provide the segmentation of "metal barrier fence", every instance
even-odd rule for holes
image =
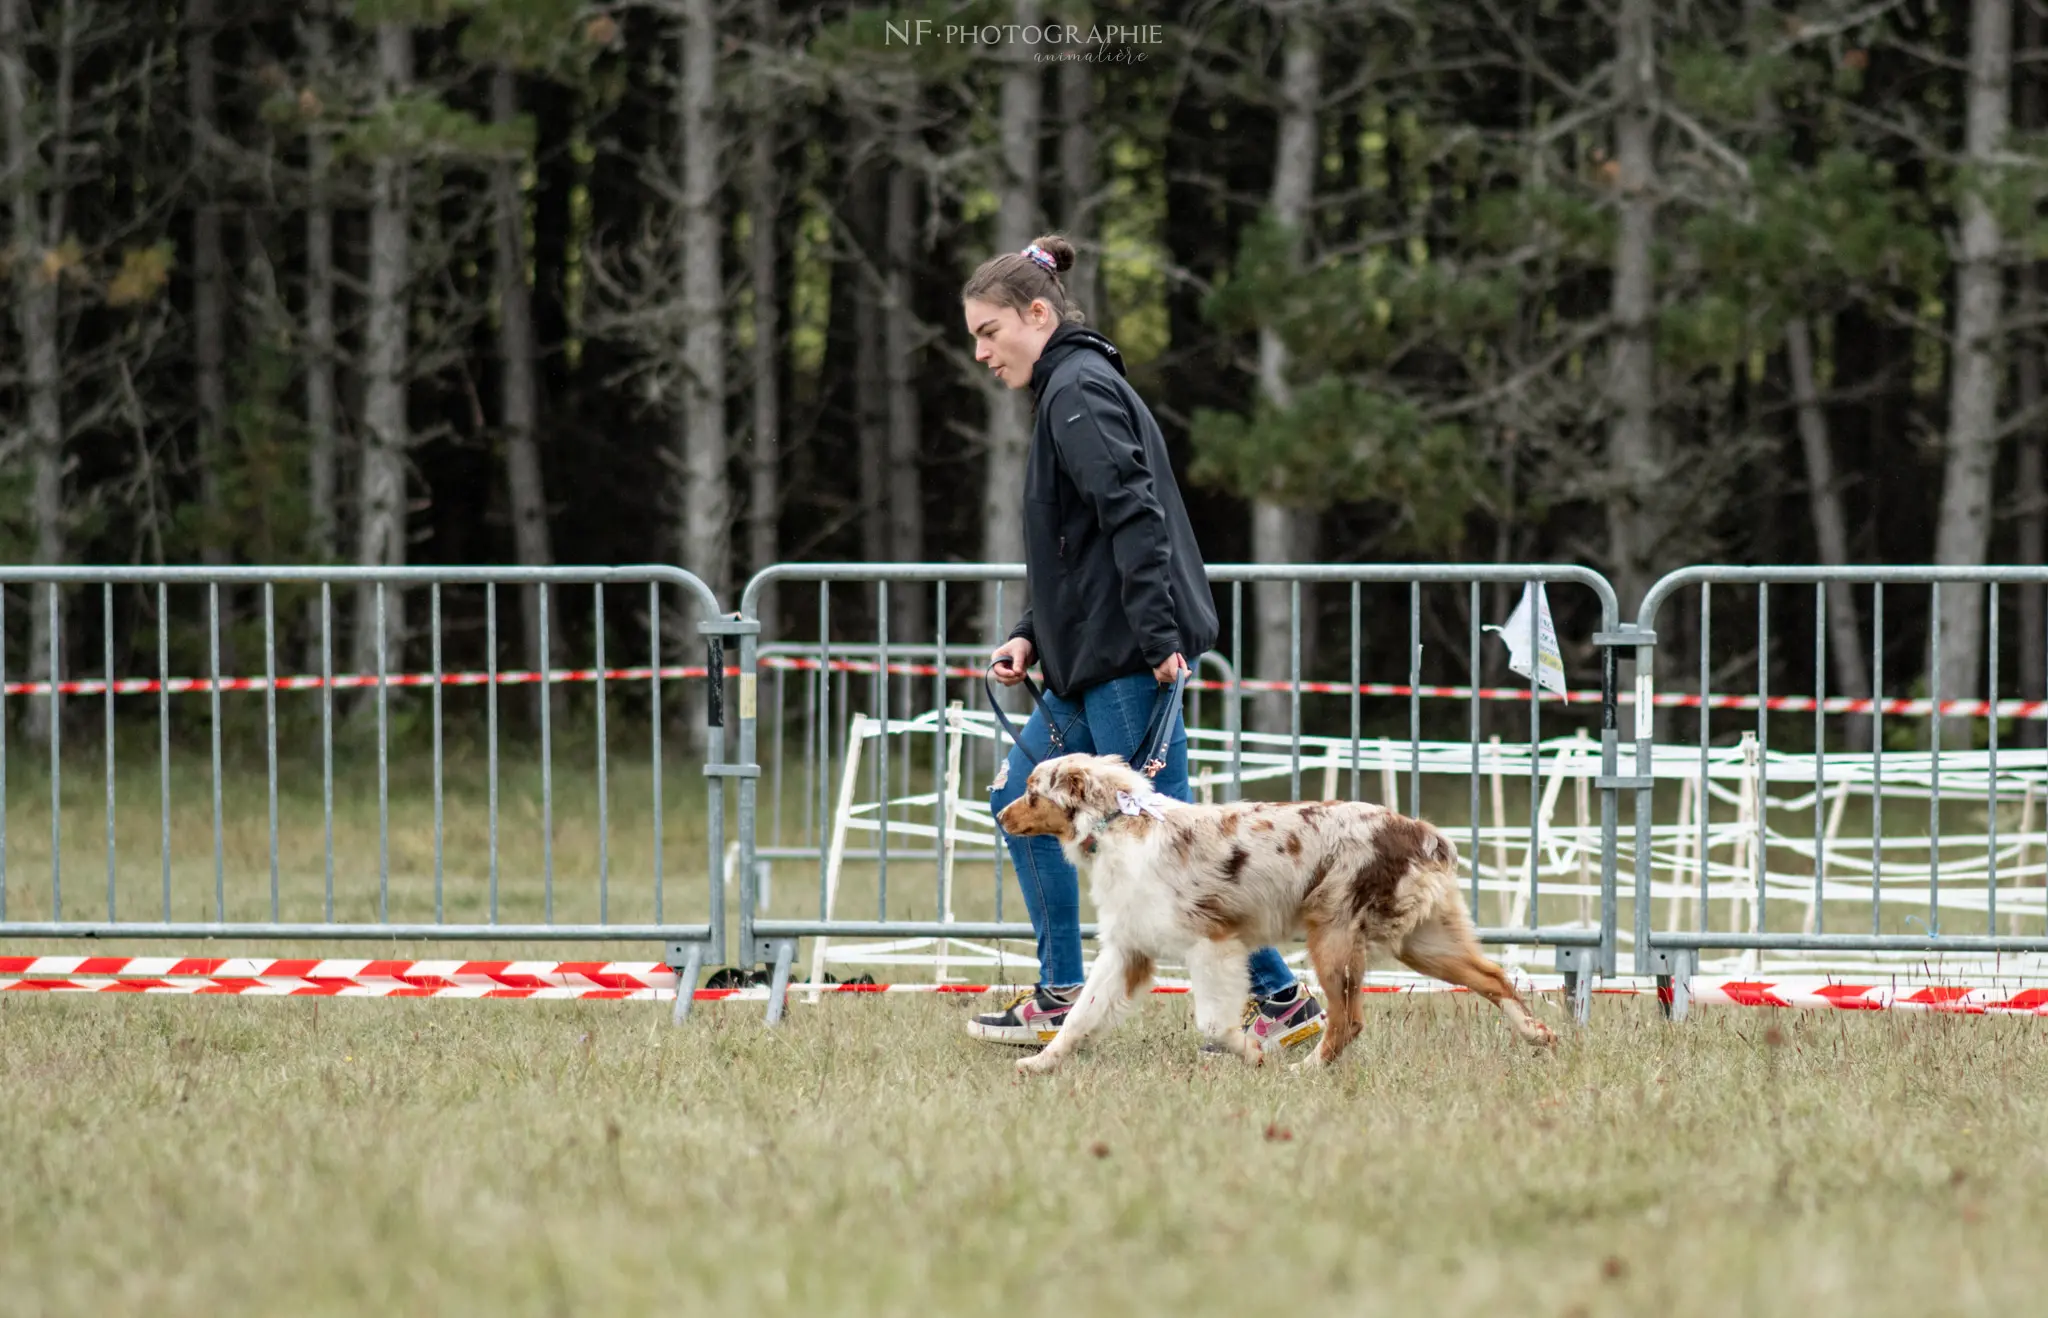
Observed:
[[[2048,803],[2048,751],[2001,745],[2000,716],[2020,712],[2001,698],[2002,586],[2048,584],[2044,568],[1746,568],[1699,566],[1664,576],[1645,595],[1636,624],[1616,639],[1631,650],[1636,671],[1633,939],[1637,974],[1656,974],[1668,1012],[1682,1017],[1703,950],[1739,952],[1742,969],[1760,976],[1766,953],[1838,967],[1853,957],[1862,971],[1925,967],[1936,956],[1952,972],[1962,957],[1994,957],[1997,974],[2048,950],[2041,885],[2048,843],[2035,814],[2036,802]],[[1752,727],[1735,747],[1713,745],[1711,644],[1728,633],[1713,612],[1715,586],[1755,593],[1754,634],[1757,682]],[[1651,707],[1657,654],[1678,651],[1657,628],[1685,624],[1686,611],[1665,607],[1694,588],[1699,600],[1693,638],[1699,695],[1696,739],[1658,746]],[[1846,607],[1868,618],[1868,691],[1867,750],[1829,746],[1830,631]],[[1773,622],[1781,631],[1810,624],[1815,699],[1777,718],[1781,739],[1803,742],[1797,751],[1773,750],[1771,689]],[[1927,674],[1927,702],[1888,696],[1886,606],[1897,616],[1925,602],[1928,646],[1913,657],[1906,681]],[[1942,673],[1943,589],[1971,591],[1985,630],[1981,672]],[[1925,830],[1886,836],[1887,799],[1904,796]],[[1944,684],[1972,692],[1983,678],[1984,701],[1945,699]],[[1972,735],[1968,747],[1944,746],[1958,726]],[[1900,605],[1899,586],[1926,587]],[[1714,928],[1714,904],[1725,903],[1724,927]],[[1932,718],[1900,718],[1932,708]]]
[[[0,571],[0,939],[209,938],[541,942],[657,941],[688,985],[711,963],[772,967],[769,1020],[781,1016],[800,939],[811,939],[816,984],[833,940],[925,942],[942,980],[956,942],[1030,942],[1033,929],[1006,908],[1005,852],[974,774],[1008,752],[982,705],[981,671],[1000,634],[965,643],[949,623],[987,592],[999,634],[1018,601],[1021,565],[780,564],[757,575],[730,616],[696,577],[674,568],[73,568]],[[1470,904],[1486,943],[1553,955],[1583,1020],[1593,977],[1615,975],[1623,940],[1680,1016],[1704,951],[1735,953],[1744,968],[1981,956],[2048,972],[2048,750],[2013,747],[1999,720],[2042,712],[1999,689],[2011,585],[2048,586],[2048,568],[1687,568],[1657,581],[1628,626],[1604,577],[1575,566],[1212,566],[1226,629],[1187,710],[1192,784],[1205,799],[1301,794],[1317,773],[1323,790],[1426,814],[1459,838]],[[1576,587],[1569,637],[1590,637],[1601,668],[1597,709],[1527,690],[1527,742],[1481,738],[1482,589],[1531,583]],[[705,882],[667,883],[674,843],[698,823],[692,806],[675,811],[662,682],[707,675],[702,755]],[[1847,707],[1869,747],[1831,745],[1830,614],[1863,592],[1873,704]],[[1944,699],[1942,592],[1985,592],[1984,701]],[[1673,654],[1687,615],[1666,606],[1690,589],[1700,596],[1682,673],[1697,665],[1697,736],[1656,737],[1656,657]],[[1755,690],[1720,697],[1714,588],[1755,592]],[[1247,587],[1287,607],[1287,673],[1246,680]],[[1903,696],[1885,622],[1925,606],[1928,645],[1904,664],[1931,689]],[[815,910],[766,909],[760,877],[776,864],[817,870]],[[1407,685],[1361,682],[1363,638],[1406,631]],[[1773,697],[1771,677],[1799,670],[1772,638],[1811,624],[1813,696]],[[583,646],[595,667],[536,674],[501,666],[503,629],[521,654]],[[1620,773],[1619,661],[1636,664],[1633,773]],[[814,635],[764,636],[757,606],[770,585]],[[738,639],[738,753],[725,762],[726,640]],[[677,669],[670,650],[678,613],[694,613],[706,666]],[[375,633],[351,648],[373,661],[338,672],[344,617]],[[502,685],[527,685],[526,720],[501,720]],[[785,674],[802,673],[802,728],[789,727]],[[725,943],[727,866],[738,894],[738,943]],[[1423,710],[1425,675],[1465,698]],[[958,861],[986,862],[987,887],[956,884]],[[607,668],[621,635],[648,668]],[[170,707],[174,687],[206,700],[205,718]],[[280,676],[281,640],[317,675]],[[1618,912],[1620,864],[1633,868],[1631,919]],[[38,653],[9,660],[8,637],[33,630]],[[154,694],[154,726],[115,713]],[[1886,832],[1903,796],[1923,827]],[[1248,728],[1246,700],[1277,683],[1262,718]],[[1555,819],[1564,787],[1578,790],[1578,823]],[[729,851],[722,779],[739,779]],[[23,880],[47,839],[48,888]],[[1620,792],[1634,795],[1634,829],[1618,828]],[[1310,647],[1349,626],[1336,660]],[[783,811],[802,811],[801,838],[784,840]],[[155,663],[155,678],[118,677],[122,665]],[[1941,732],[1961,725],[1977,740],[1955,748]],[[872,920],[836,907],[872,900]],[[173,680],[173,660],[207,676]],[[21,714],[38,725],[24,754]]]
[[[704,817],[710,876],[724,849],[724,778],[749,771],[723,762],[723,639],[740,630],[697,577],[669,566],[578,568],[13,568],[0,570],[0,690],[15,693],[0,702],[0,938],[567,941],[657,940],[685,983],[725,956],[723,889],[715,882],[678,893],[667,883],[663,744],[664,613],[696,613],[707,656]],[[558,666],[547,677],[500,671],[500,591],[519,591],[527,642],[552,655],[565,632],[579,633],[594,653],[595,686],[568,738],[595,770],[570,777],[573,810],[557,819]],[[29,888],[8,903],[8,724],[26,707],[47,747],[14,759],[15,777],[48,777],[48,909],[28,911]],[[174,720],[169,700],[174,645],[184,663],[206,654],[206,788],[194,791],[195,765],[173,774]],[[607,638],[630,622],[643,633],[653,681],[632,699],[632,732],[622,739],[609,721],[606,657]],[[67,774],[64,703],[96,698],[102,706],[98,757],[104,795],[103,829]],[[538,742],[531,760],[501,767],[501,684],[527,681]],[[6,587],[25,587],[42,651],[25,664],[30,682],[8,682]],[[645,765],[646,834],[613,836],[614,779],[639,773]],[[374,672],[336,673],[337,586],[355,594],[356,655],[374,652]],[[375,753],[375,878],[357,858],[371,843],[357,809],[336,810],[337,756],[345,793],[357,790]],[[450,730],[467,739],[483,723],[485,784],[448,780],[444,743]],[[402,686],[390,680],[405,655],[407,603],[427,624],[412,646],[430,651],[431,672]],[[312,812],[289,772],[312,742],[319,751],[319,835],[302,826]],[[156,746],[145,747],[116,704],[155,693]],[[102,852],[105,896],[72,881],[65,862],[87,847]],[[264,678],[223,681],[223,651],[261,645]],[[228,786],[262,730],[264,798]],[[210,819],[210,865],[173,845],[203,810]],[[280,677],[280,635],[319,667],[319,676]],[[89,608],[70,632],[99,642],[92,658],[64,655],[62,617]],[[173,596],[203,591],[203,628],[173,621]],[[117,679],[116,653],[154,658],[156,679]],[[485,670],[451,679],[444,669],[444,641]],[[589,587],[587,614],[565,608],[569,587]],[[137,833],[135,797],[155,816],[153,837]],[[153,792],[127,767],[138,759],[155,767]],[[612,755],[620,741],[644,743],[646,759]],[[575,854],[557,856],[557,831],[573,829]],[[261,719],[233,704],[260,691]],[[34,846],[37,830],[20,830],[17,845]],[[247,827],[261,809],[268,829]],[[677,995],[678,1020],[693,999]]]
[[[1593,976],[1615,973],[1618,703],[1613,645],[1619,614],[1612,587],[1597,572],[1569,565],[1434,566],[1216,566],[1210,567],[1211,583],[1228,589],[1226,726],[1220,738],[1189,732],[1196,779],[1234,800],[1249,782],[1286,776],[1288,800],[1300,797],[1303,773],[1322,766],[1331,785],[1349,768],[1351,796],[1361,796],[1365,772],[1378,769],[1388,804],[1398,805],[1398,767],[1406,768],[1408,809],[1422,800],[1424,772],[1454,772],[1466,779],[1469,820],[1461,831],[1475,920],[1482,888],[1513,889],[1515,921],[1480,928],[1486,942],[1553,949],[1576,1014],[1585,1018]],[[993,596],[995,618],[1007,619],[1003,593],[1022,582],[1022,565],[789,564],[768,568],[747,584],[740,607],[739,761],[752,767],[762,761],[758,685],[763,656],[799,653],[827,669],[853,655],[872,670],[887,671],[898,661],[931,663],[928,682],[870,681],[869,710],[855,715],[842,770],[868,733],[877,743],[870,770],[876,801],[855,803],[856,775],[843,771],[834,800],[827,682],[812,684],[803,787],[810,836],[805,846],[762,845],[758,769],[740,781],[737,806],[738,964],[772,966],[768,1020],[780,1019],[800,939],[977,940],[1031,940],[1030,924],[1002,918],[1004,855],[991,830],[963,826],[986,799],[958,785],[961,742],[985,739],[991,772],[1008,747],[975,729],[979,681],[954,697],[943,659],[963,650],[947,626],[961,584]],[[1531,698],[1527,752],[1511,755],[1481,743],[1479,688],[1483,585],[1570,584],[1591,591],[1602,671],[1597,754],[1543,742],[1542,718],[1555,701]],[[1469,687],[1467,736],[1453,743],[1425,742],[1420,697],[1425,587],[1461,587]],[[1287,589],[1290,635],[1286,733],[1244,733],[1245,586],[1278,585]],[[1406,739],[1366,735],[1361,716],[1360,643],[1368,618],[1362,591],[1391,591],[1404,607],[1410,686]],[[1303,700],[1305,590],[1348,593],[1349,735],[1316,735],[1305,726]],[[1576,894],[1584,917],[1575,924],[1558,919],[1560,894],[1543,883],[1546,780],[1563,761],[1600,792],[1599,824],[1576,839],[1582,866],[1597,854],[1598,879]],[[1497,862],[1488,876],[1483,841],[1502,855],[1507,828],[1481,828],[1481,783],[1509,763],[1528,774],[1528,828],[1516,830],[1523,874]],[[774,918],[759,912],[759,861],[817,860],[817,914]],[[985,846],[993,867],[989,918],[960,918],[952,909],[951,865],[965,831]],[[759,602],[769,585],[790,610],[798,583],[816,586],[815,638],[757,636]],[[847,861],[873,858],[874,919],[840,918],[834,911]],[[842,619],[849,590],[875,638],[854,648],[835,640],[835,585]],[[890,634],[907,595],[923,596],[933,623],[912,639]],[[893,785],[891,737],[908,738],[903,755],[914,760],[925,745],[924,791],[913,791],[916,765]],[[891,887],[891,861],[935,862],[930,887]],[[848,849],[838,839],[854,816],[877,837],[873,848]],[[781,769],[770,773],[771,815],[780,807]],[[977,668],[1001,638],[991,634],[976,654]],[[931,693],[921,712],[898,707],[918,705],[920,684]],[[929,847],[904,847],[904,837],[929,839]],[[907,817],[928,811],[929,825]]]

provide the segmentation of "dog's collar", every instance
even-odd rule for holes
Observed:
[[[1164,819],[1166,808],[1181,803],[1157,791],[1146,789],[1139,793],[1133,793],[1120,789],[1116,793],[1120,814],[1124,816],[1148,815],[1155,819]]]
[[[1142,815],[1163,821],[1167,809],[1182,804],[1176,799],[1151,790],[1135,793],[1120,789],[1116,793],[1118,813],[1101,815],[1090,832],[1099,834],[1122,819]]]
[[[1119,789],[1117,795],[1118,813],[1099,816],[1080,845],[1085,854],[1093,854],[1099,837],[1124,818],[1146,816],[1163,821],[1167,809],[1184,803],[1172,797],[1150,790],[1134,793]]]

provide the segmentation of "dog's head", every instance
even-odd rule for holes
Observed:
[[[1024,794],[1001,811],[996,819],[1011,836],[1050,835],[1070,841],[1077,837],[1086,821],[1118,813],[1117,791],[1143,792],[1150,784],[1119,756],[1094,756],[1075,754],[1045,760],[1031,770]]]

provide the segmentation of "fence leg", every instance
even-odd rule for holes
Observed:
[[[765,1023],[770,1026],[776,1025],[782,1017],[786,1003],[792,964],[796,949],[795,940],[784,939],[775,941],[775,954]]]
[[[1660,1006],[1666,1019],[1682,1022],[1689,1016],[1690,998],[1690,978],[1697,972],[1697,949],[1656,950],[1646,959],[1659,968],[1655,978]]]
[[[679,1026],[685,1022],[691,1012],[704,958],[704,944],[692,942],[685,949],[676,945],[670,945],[667,960],[669,965],[677,971],[677,994],[671,1024]],[[678,952],[682,953],[682,964],[677,967]]]
[[[1595,973],[1596,960],[1590,948],[1557,948],[1557,964],[1564,977],[1564,995],[1575,1023],[1581,1026],[1588,1024],[1590,1017],[1591,994]]]

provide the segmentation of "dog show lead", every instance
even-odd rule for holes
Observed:
[[[1047,687],[989,789],[992,814],[1021,797],[1032,766],[1049,755],[1115,754],[1147,768],[1154,746],[1138,752],[1161,685],[1174,682],[1218,637],[1218,620],[1200,553],[1156,419],[1125,376],[1121,353],[1103,334],[1088,328],[1059,276],[1074,265],[1073,247],[1052,234],[980,264],[961,290],[965,324],[976,345],[975,357],[1011,390],[1030,388],[1036,413],[1021,492],[1028,606],[990,662],[995,680],[1014,687],[1036,661]],[[1036,988],[967,1024],[970,1035],[990,1042],[1034,1046],[1053,1042],[1083,983],[1078,874],[1053,836],[1005,836],[1036,938],[1040,970]],[[1325,1028],[1323,1006],[1301,986],[1278,952],[1267,945],[1249,957],[1249,994],[1241,1019],[1245,1046],[1265,1055],[1314,1038]],[[1165,750],[1152,774],[1152,790],[1177,801],[1192,801],[1184,723],[1175,700]]]

